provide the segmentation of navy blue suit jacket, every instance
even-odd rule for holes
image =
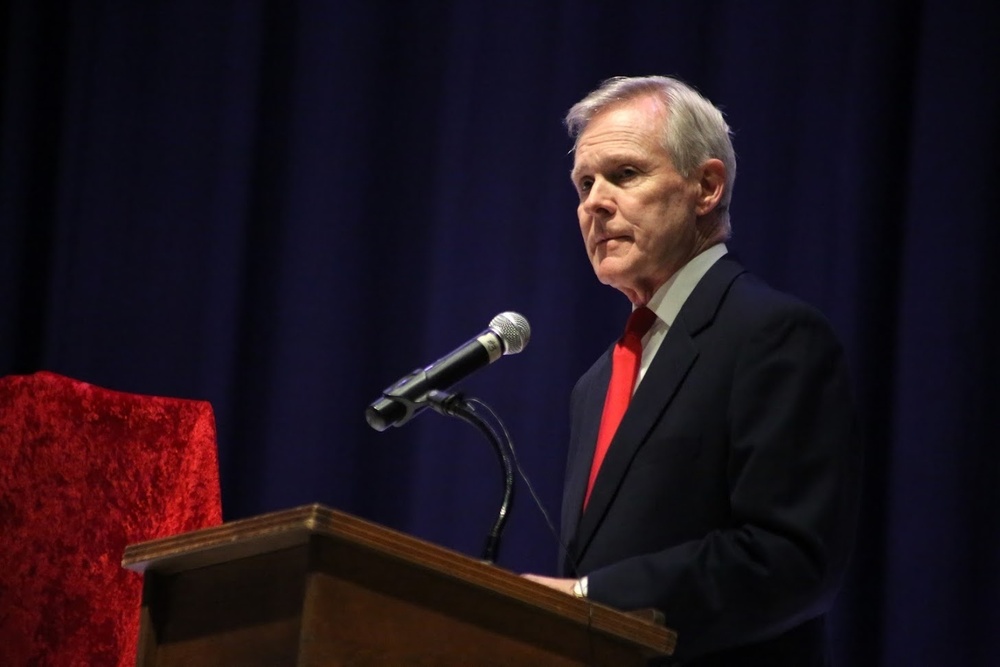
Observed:
[[[658,608],[678,635],[676,658],[686,665],[801,667],[827,664],[828,654],[823,619],[839,586],[852,546],[860,493],[860,448],[851,389],[841,347],[826,320],[814,309],[761,283],[728,254],[709,269],[683,306],[642,380],[611,444],[584,514],[581,508],[610,372],[610,349],[581,377],[571,397],[571,439],[563,505],[564,575],[589,577],[589,598],[622,609]]]

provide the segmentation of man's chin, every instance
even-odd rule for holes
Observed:
[[[617,258],[606,257],[595,262],[593,266],[596,276],[601,283],[616,288],[621,284],[626,281],[627,273],[623,270],[626,268],[621,260]]]

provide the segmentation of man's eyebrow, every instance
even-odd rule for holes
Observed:
[[[570,178],[575,181],[581,171],[599,171],[612,165],[623,163],[634,163],[640,160],[637,156],[627,151],[618,151],[604,154],[589,164],[575,164],[570,173]]]
[[[569,172],[571,179],[575,179],[581,172],[588,169],[588,165],[575,160],[572,167]]]

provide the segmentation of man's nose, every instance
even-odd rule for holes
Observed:
[[[599,219],[605,219],[613,217],[616,210],[616,206],[613,194],[613,189],[604,179],[599,179],[594,182],[582,204],[584,212],[589,215]]]

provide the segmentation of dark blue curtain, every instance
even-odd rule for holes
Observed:
[[[1000,362],[998,177],[1000,173],[1000,12],[992,3],[945,0],[606,2],[571,0],[515,3],[261,0],[146,2],[6,0],[0,14],[0,375],[47,369],[119,390],[208,399],[217,413],[225,513],[229,519],[320,501],[477,557],[501,496],[500,474],[488,444],[468,425],[430,413],[382,434],[367,428],[363,409],[390,381],[450,351],[506,309],[524,313],[534,328],[529,348],[471,377],[461,388],[493,406],[503,416],[544,507],[557,514],[565,452],[567,396],[577,377],[616,335],[629,309],[624,297],[596,283],[579,240],[562,115],[571,104],[609,75],[678,74],[723,107],[734,130],[739,162],[731,247],[753,271],[827,312],[850,353],[867,439],[866,493],[856,558],[837,609],[834,628],[842,665],[1000,665]],[[521,484],[498,561],[514,571],[553,572],[556,542]]]

